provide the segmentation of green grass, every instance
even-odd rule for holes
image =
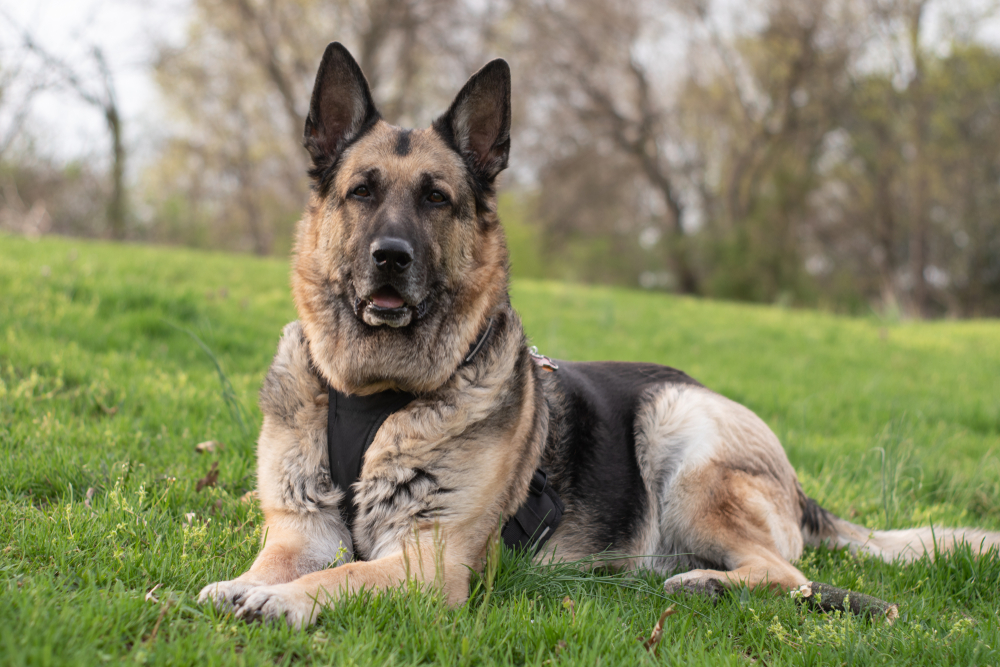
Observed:
[[[893,628],[805,611],[783,596],[737,590],[713,602],[694,598],[676,600],[680,612],[668,619],[658,656],[647,655],[637,637],[648,634],[668,601],[659,594],[660,578],[583,575],[573,568],[533,566],[506,553],[494,580],[475,582],[469,603],[453,611],[426,594],[361,595],[341,603],[306,632],[239,622],[194,603],[203,584],[240,573],[252,562],[259,539],[259,512],[238,499],[254,485],[254,438],[260,421],[255,397],[283,324],[294,318],[284,261],[158,248],[0,236],[0,665],[199,664],[528,664],[532,665],[733,664],[997,664],[1000,660],[1000,560],[960,554],[936,561],[896,566],[827,551],[807,551],[801,566],[809,577],[898,602],[903,616]],[[782,438],[808,492],[843,517],[878,528],[934,523],[1000,527],[1000,322],[896,323],[553,283],[515,282],[512,297],[535,344],[545,353],[560,358],[650,360],[681,367],[706,384],[756,410]],[[219,484],[196,493],[196,483],[218,460]],[[194,445],[209,438],[226,444],[217,454],[197,454]],[[229,382],[231,396],[220,382],[216,359]]]

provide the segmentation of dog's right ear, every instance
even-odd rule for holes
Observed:
[[[338,42],[333,42],[326,48],[316,77],[308,115],[305,123],[304,144],[311,156],[315,168],[309,172],[315,178],[319,178],[327,168],[336,163],[346,147],[380,119],[380,115],[374,104],[368,83],[358,64],[344,46]]]

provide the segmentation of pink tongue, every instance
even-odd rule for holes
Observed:
[[[404,301],[399,295],[389,293],[381,292],[381,291],[371,296],[371,300],[373,304],[381,308],[390,309],[398,308],[404,305]]]

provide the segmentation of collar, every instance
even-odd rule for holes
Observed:
[[[492,316],[488,321],[486,327],[481,332],[470,348],[470,350],[462,362],[462,366],[469,364],[480,351],[483,347],[492,333],[494,321]]]

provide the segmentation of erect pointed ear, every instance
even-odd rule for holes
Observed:
[[[506,61],[497,58],[486,65],[471,77],[459,93],[446,113],[435,121],[433,126],[466,160],[469,166],[477,176],[489,183],[507,166],[510,146],[511,107],[510,102],[510,69]]]
[[[311,156],[315,168],[311,173],[315,178],[328,167],[336,163],[345,148],[379,120],[380,116],[373,102],[369,86],[358,64],[342,44],[334,42],[326,48],[316,77],[308,115],[305,123],[304,144]]]

